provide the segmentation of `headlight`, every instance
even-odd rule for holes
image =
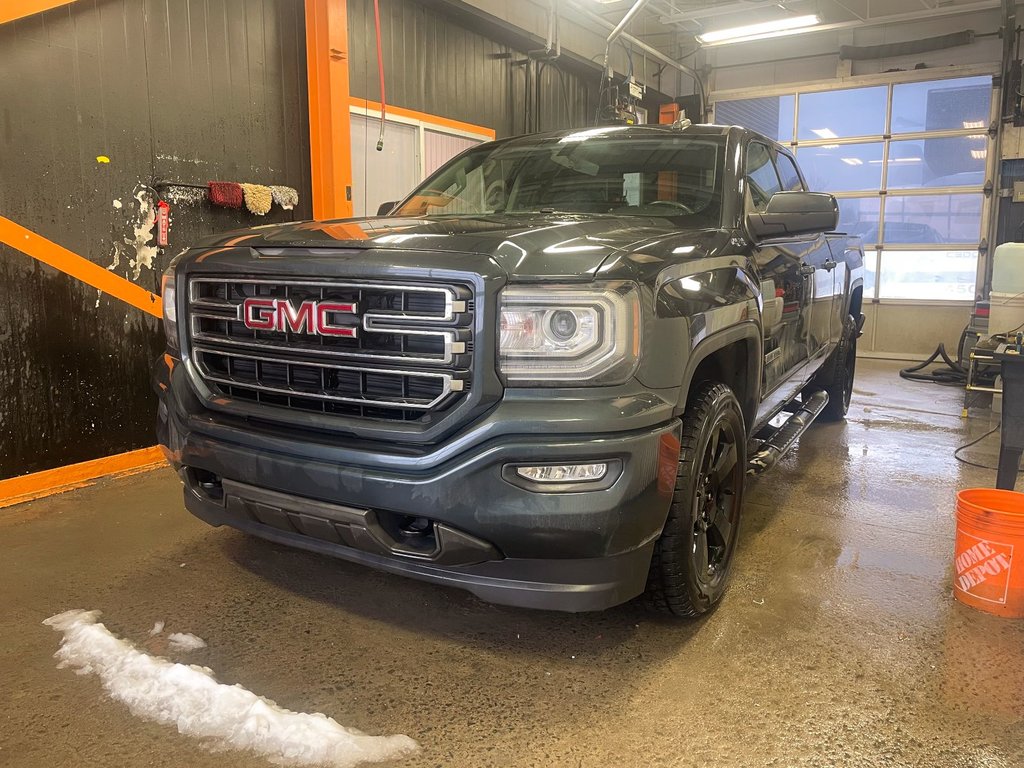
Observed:
[[[549,285],[514,286],[506,288],[501,295],[499,353],[501,375],[507,383],[521,386],[614,384],[626,381],[636,368],[640,337],[639,301],[635,283],[609,282],[583,286]]]
[[[163,316],[163,323],[168,346],[174,349],[178,349],[176,289],[175,284],[174,268],[170,267],[163,275],[161,279],[161,293]]]

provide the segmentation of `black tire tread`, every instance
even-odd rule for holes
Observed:
[[[846,374],[844,364],[851,345],[856,345],[856,327],[854,318],[848,314],[844,322],[843,333],[838,344],[815,381],[815,389],[825,389],[829,396],[829,401],[819,417],[822,421],[831,422],[840,421],[845,418],[847,410],[843,403],[842,394],[843,380]]]
[[[715,400],[724,395],[732,395],[731,389],[723,384],[708,382],[699,387],[684,415],[680,444],[680,452],[673,498],[667,520],[661,536],[655,545],[643,602],[647,609],[684,618],[694,618],[704,613],[695,607],[689,596],[686,584],[686,566],[683,543],[688,541],[689,533],[685,526],[690,524],[690,499],[683,497],[687,481],[696,468],[696,450],[702,424],[711,416]]]

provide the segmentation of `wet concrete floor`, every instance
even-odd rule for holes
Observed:
[[[167,653],[161,642],[146,635],[156,620],[207,639],[207,649],[168,657],[210,666],[223,682],[239,683],[294,710],[324,712],[346,725],[375,734],[407,733],[423,745],[422,755],[399,762],[403,766],[932,766],[958,768],[1024,766],[1024,621],[998,619],[957,604],[951,596],[954,495],[959,488],[992,485],[995,473],[955,462],[952,449],[990,427],[989,411],[978,410],[968,424],[960,420],[962,391],[899,380],[894,363],[862,361],[854,403],[846,424],[816,425],[775,471],[750,485],[732,585],[719,609],[701,622],[680,623],[646,614],[634,604],[588,616],[544,613],[487,605],[460,591],[427,585],[205,526],[183,511],[177,480],[168,469],[137,475],[0,512],[0,766],[248,766],[268,764],[245,753],[212,754],[174,729],[138,720],[104,695],[97,679],[54,668],[58,635],[39,622],[68,608],[101,609],[108,628],[157,653]],[[967,453],[972,460],[992,464],[999,441],[994,436]]]

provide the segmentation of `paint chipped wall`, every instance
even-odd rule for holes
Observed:
[[[309,217],[309,161],[302,0],[270,0],[245,4],[223,0],[99,0],[66,6],[0,27],[0,207],[0,213],[156,294],[167,261],[190,241],[216,231]],[[157,320],[6,247],[0,245],[0,478],[152,445],[155,404],[149,386],[150,366],[164,345]],[[168,180],[202,183],[211,179],[286,185],[299,189],[300,204],[293,212],[274,207],[266,217],[209,206],[201,189],[169,188],[163,195],[171,204],[170,248],[157,249],[154,236],[154,199],[149,185]]]

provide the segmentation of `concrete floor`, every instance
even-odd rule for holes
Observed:
[[[102,609],[107,627],[158,654],[165,650],[146,634],[157,620],[207,639],[208,649],[172,658],[208,665],[223,682],[237,682],[292,709],[325,712],[343,724],[375,734],[406,733],[421,743],[424,752],[401,766],[946,766],[964,768],[1024,765],[1024,622],[998,619],[959,605],[950,597],[954,491],[994,483],[994,473],[960,465],[952,449],[989,426],[985,410],[966,427],[960,419],[960,391],[899,380],[894,363],[863,361],[848,423],[815,426],[775,471],[751,485],[732,585],[719,609],[703,621],[682,624],[648,615],[633,604],[594,615],[551,614],[489,606],[462,592],[426,585],[207,527],[184,512],[177,481],[168,469],[127,478],[0,512],[0,766],[251,766],[266,763],[240,753],[212,754],[172,729],[139,720],[104,696],[97,679],[54,668],[58,635],[39,621],[66,608]],[[991,463],[998,442],[993,437],[969,455]]]

